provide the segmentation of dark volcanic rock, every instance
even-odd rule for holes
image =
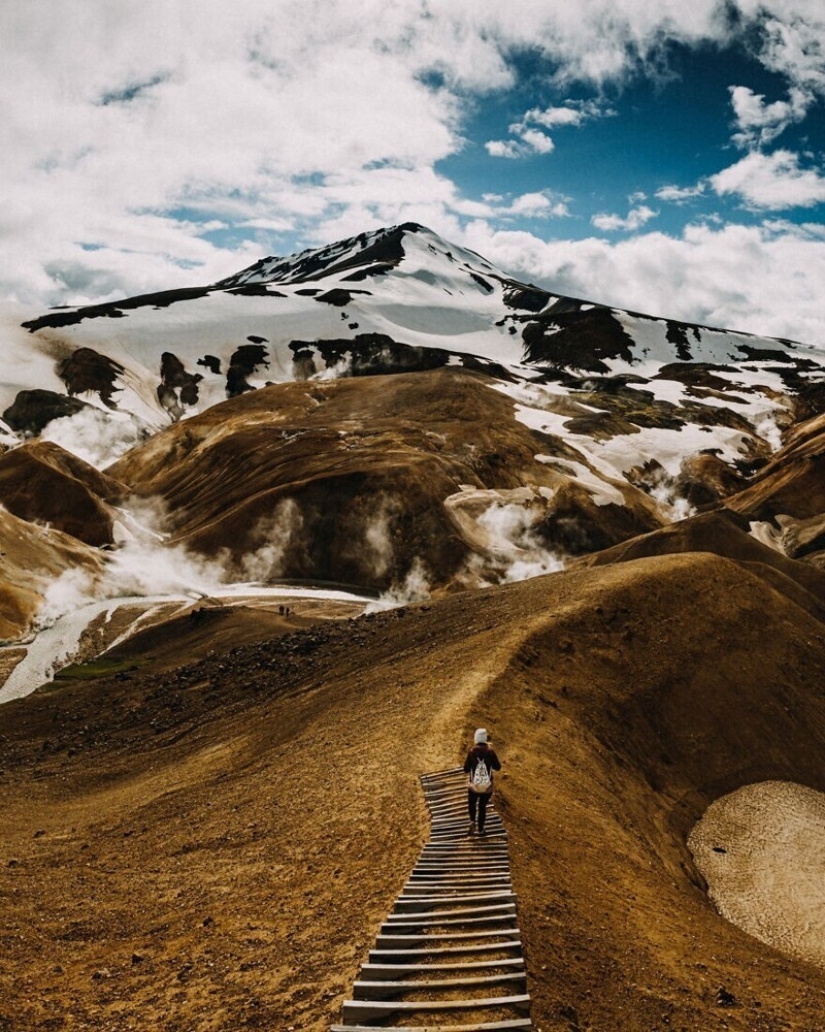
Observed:
[[[163,308],[177,302],[196,299],[206,296],[211,288],[180,288],[172,290],[156,292],[108,303],[65,310],[53,311],[36,319],[25,322],[21,325],[32,333],[43,328],[58,328],[79,323],[85,319],[105,317],[112,318],[122,318],[124,311],[150,306],[157,308]]]
[[[52,420],[66,416],[71,416],[89,406],[79,399],[47,390],[37,389],[19,391],[13,404],[3,412],[3,418],[12,430],[21,433],[39,435]]]
[[[197,365],[204,367],[214,374],[219,375],[221,371],[221,360],[215,356],[210,355],[206,355],[197,360]]]
[[[315,297],[315,301],[324,302],[337,307],[343,307],[351,302],[355,294],[369,295],[370,291],[360,290],[354,290],[352,291],[341,288],[334,288]]]
[[[363,376],[418,371],[438,368],[447,364],[451,353],[446,351],[403,344],[384,334],[369,333],[356,335],[354,339],[330,339],[314,341],[292,341],[289,346],[294,353],[296,365],[312,356],[312,351],[317,351],[323,359],[327,368],[333,367],[343,359],[350,358],[351,362],[350,376]]]
[[[684,324],[668,320],[666,328],[666,337],[667,341],[676,345],[677,351],[677,356],[680,361],[688,362],[692,361],[693,357],[688,340],[688,327]],[[700,341],[700,335],[697,327],[691,327],[693,336],[696,341]]]
[[[509,308],[524,310],[537,313],[544,309],[551,299],[549,292],[535,286],[523,284],[513,280],[505,280],[500,280],[504,288],[504,302]]]
[[[620,359],[629,363],[634,362],[633,341],[610,309],[596,306],[578,311],[559,311],[554,307],[528,322],[522,333],[525,349],[525,360],[531,363],[585,370],[597,373],[607,373],[609,369],[604,359]]]
[[[200,374],[188,373],[179,358],[170,352],[163,352],[161,359],[161,382],[158,386],[157,393],[160,404],[177,420],[184,412],[186,406],[196,405],[199,398],[198,385],[203,378]]]
[[[283,293],[274,289],[270,289],[264,284],[249,284],[227,290],[227,293],[239,296],[266,296],[276,298],[283,298],[287,296]]]
[[[246,344],[239,347],[232,355],[227,373],[227,381],[226,392],[228,398],[234,397],[253,389],[246,379],[260,366],[268,367],[268,352],[266,347],[260,344]]]
[[[115,390],[115,381],[124,371],[124,366],[90,348],[79,348],[73,354],[58,365],[57,371],[71,396],[90,391],[97,393],[105,404],[112,409],[116,407],[112,397]]]

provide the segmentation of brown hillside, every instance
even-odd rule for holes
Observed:
[[[470,547],[443,502],[466,486],[499,490],[553,488],[541,502],[545,510],[541,528],[549,547],[571,548],[568,527],[578,519],[585,528],[579,548],[604,547],[660,525],[661,518],[647,494],[629,485],[620,486],[625,505],[594,505],[590,494],[562,473],[534,458],[551,448],[551,439],[535,433],[514,419],[514,401],[489,388],[491,379],[457,367],[426,372],[277,385],[232,399],[168,430],[121,458],[107,472],[142,495],[163,497],[176,539],[207,555],[228,552],[239,566],[244,555],[264,550],[275,539],[285,545],[276,562],[258,576],[331,580],[383,588],[404,576],[418,557],[438,583],[445,584],[464,564]],[[553,455],[570,448],[552,438]]]
[[[771,583],[774,588],[819,619],[825,619],[825,571],[791,559],[782,553],[760,542],[747,531],[747,521],[723,510],[689,518],[577,561],[584,566],[599,566],[648,557],[690,552],[708,552],[735,560]]]
[[[117,503],[124,495],[123,487],[82,460],[50,442],[33,441],[0,455],[0,498],[7,509],[22,519],[46,523],[92,546],[98,546],[112,543],[113,518],[109,503]]]
[[[59,531],[34,525],[13,515],[0,507],[0,639],[15,639],[28,630],[31,621],[43,601],[43,594],[51,582],[70,569],[91,574],[101,571],[101,561],[95,552],[74,538]],[[4,681],[9,671],[0,666],[0,682]]]
[[[0,707],[3,742],[0,883],[5,960],[0,972],[0,1027],[17,1032],[65,1027],[160,1028],[174,1032],[245,1028],[327,1030],[427,834],[426,817],[415,773],[456,763],[475,725],[489,726],[505,766],[497,796],[510,838],[536,1028],[543,1030],[819,1030],[825,972],[789,959],[723,921],[706,900],[685,845],[686,834],[711,800],[745,783],[778,777],[825,790],[825,627],[768,582],[733,560],[703,553],[662,556],[559,574],[372,617],[317,626],[231,651],[170,673],[75,684]],[[733,1006],[719,1007],[719,987],[734,995]]]
[[[804,519],[825,514],[825,415],[820,415],[795,427],[786,435],[784,447],[774,454],[770,462],[753,478],[753,482],[742,491],[726,500],[725,505],[754,519],[767,520],[779,515],[788,515],[797,519]]]

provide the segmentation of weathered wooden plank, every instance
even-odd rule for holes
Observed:
[[[505,953],[516,951],[521,952],[522,945],[520,940],[516,939],[493,944],[471,945],[440,947],[415,947],[392,950],[370,950],[368,956],[369,962],[397,960],[403,957],[424,957],[428,956],[439,957],[454,956],[460,954],[474,954],[498,952]]]
[[[452,1025],[400,1026],[383,1026],[384,1032],[495,1032],[495,1030],[519,1032],[532,1030],[533,1026],[530,1019],[515,1019],[510,1021],[498,1022],[474,1022],[469,1025]],[[336,1025],[331,1027],[331,1032],[376,1032],[376,1026],[352,1025]]]
[[[435,1013],[462,1010],[477,1010],[498,1007],[512,1007],[529,1013],[530,997],[527,993],[504,997],[479,998],[459,1000],[437,1001],[387,1001],[345,1000],[343,1004],[344,1026],[357,1021],[375,1019],[399,1013]]]
[[[406,933],[433,934],[431,929],[435,927],[462,928],[472,927],[480,930],[494,924],[501,924],[509,927],[516,928],[516,920],[515,911],[511,914],[502,916],[492,916],[458,920],[415,922],[394,923],[384,922],[381,927],[379,934],[402,934]]]
[[[429,923],[440,923],[444,920],[460,920],[480,916],[491,916],[499,914],[515,914],[516,910],[515,902],[509,903],[477,906],[438,912],[436,916],[428,915],[424,913],[388,914],[385,923],[393,924],[398,923],[423,925]]]
[[[398,1026],[383,1026],[383,1032],[530,1032],[533,1028],[530,1018],[518,1018],[503,1021],[487,1022],[474,1022],[470,1024],[454,1025]],[[331,1032],[376,1032],[376,1027],[371,1025],[335,1025],[331,1027]]]
[[[506,939],[518,938],[519,932],[518,927],[511,927],[494,931],[487,929],[481,929],[474,932],[424,933],[394,934],[385,934],[379,933],[376,937],[376,948],[398,948],[436,941],[440,943],[473,940],[481,940],[492,944],[491,936]]]
[[[366,963],[361,965],[360,974],[369,979],[387,978],[392,979],[404,979],[413,974],[432,974],[437,976],[451,974],[468,973],[474,971],[508,970],[515,971],[524,969],[524,959],[520,956],[487,960],[473,959],[462,961],[399,964],[395,963]]]
[[[516,901],[515,893],[505,890],[487,893],[477,893],[446,898],[442,900],[398,897],[394,905],[395,913],[418,912],[437,912],[440,907],[462,903],[481,905],[486,902],[499,901]]]
[[[517,985],[526,986],[526,973],[520,972],[461,978],[430,980],[426,982],[416,981],[392,981],[386,980],[370,981],[358,980],[353,985],[353,998],[359,1000],[384,1000],[411,992],[419,992],[424,988],[427,992],[451,991],[457,989],[465,990],[504,985],[510,987],[512,992]]]

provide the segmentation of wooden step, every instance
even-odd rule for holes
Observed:
[[[467,940],[469,939],[491,941],[491,937],[500,937],[506,939],[518,938],[519,932],[517,926],[493,931],[482,929],[474,932],[424,933],[392,934],[378,934],[376,938],[376,947],[381,948],[397,948],[430,942],[437,940],[438,942]]]
[[[399,1026],[382,1026],[383,1032],[530,1032],[533,1028],[530,1018],[518,1018],[503,1021],[485,1022],[474,1022],[470,1024],[454,1025]],[[376,1032],[376,1026],[370,1025],[335,1025],[331,1027],[331,1032]]]
[[[534,1028],[529,1018],[491,1022],[473,1022],[472,1024],[454,1025],[400,1026],[382,1026],[383,1032],[511,1032],[529,1032]],[[331,1032],[376,1032],[376,1026],[370,1025],[335,1025],[331,1027]]]
[[[526,972],[426,981],[391,981],[387,980],[369,981],[355,981],[353,988],[353,998],[357,1000],[377,1000],[390,999],[395,996],[410,992],[431,991],[449,991],[457,989],[465,990],[504,985],[513,989],[517,984],[526,987]]]
[[[410,878],[427,879],[441,879],[449,875],[473,878],[509,876],[509,865],[503,864],[492,865],[488,864],[474,864],[455,861],[451,863],[445,863],[431,867],[415,867],[411,873]]]
[[[510,874],[485,876],[474,874],[464,876],[452,874],[436,879],[412,879],[405,884],[402,891],[406,892],[409,889],[425,892],[442,892],[453,888],[470,889],[476,887],[480,890],[492,887],[511,887]]]
[[[452,853],[459,854],[466,854],[476,857],[482,855],[508,855],[507,843],[501,838],[494,841],[488,840],[486,836],[471,836],[467,835],[463,841],[453,842],[437,842],[431,841],[423,847],[421,855],[436,854],[440,855]]]
[[[399,897],[396,901],[394,907],[394,913],[425,912],[438,912],[440,907],[462,903],[481,905],[486,902],[499,901],[510,901],[515,902],[516,896],[511,890],[501,890],[487,893],[477,893],[465,895],[453,896],[443,900]]]
[[[391,950],[370,950],[368,956],[368,962],[399,960],[403,957],[423,957],[428,956],[447,957],[462,954],[475,954],[495,952],[508,952],[517,951],[520,955],[522,948],[520,938],[493,944],[489,944],[440,947],[414,947]]]
[[[512,890],[512,885],[507,877],[493,880],[459,879],[451,881],[431,882],[425,882],[415,881],[406,883],[402,888],[401,895],[405,898],[421,898],[425,897],[436,898],[440,896],[451,898],[458,894],[475,894],[498,889]]]
[[[460,865],[453,862],[441,864],[434,869],[426,869],[414,868],[410,875],[410,879],[417,878],[421,880],[442,880],[446,877],[473,879],[494,878],[510,876],[509,866],[501,865],[494,867],[483,867],[468,865]]]
[[[450,928],[461,927],[487,928],[494,924],[514,925],[516,918],[515,909],[512,913],[499,916],[482,917],[465,919],[431,920],[425,923],[419,922],[390,923],[386,922],[382,924],[379,934],[406,934],[423,932],[427,935],[426,928],[431,927],[446,927]]]
[[[439,923],[443,920],[462,920],[475,917],[514,913],[516,909],[515,902],[501,904],[483,905],[438,912],[435,916],[424,913],[388,914],[385,923],[392,924],[405,924],[416,923],[420,925],[428,923]]]
[[[360,974],[369,980],[384,978],[393,979],[403,979],[415,974],[434,974],[442,976],[474,972],[487,972],[498,969],[516,971],[525,969],[523,957],[519,956],[494,960],[471,960],[448,963],[437,962],[431,963],[375,963],[369,962],[361,965]]]
[[[477,870],[491,869],[509,871],[509,864],[506,857],[488,857],[485,850],[483,855],[474,855],[454,857],[431,855],[420,857],[413,869],[414,872],[429,870],[435,872],[439,872],[447,868]]]
[[[529,1014],[530,998],[526,993],[504,997],[481,998],[443,1001],[388,1001],[344,1000],[343,1005],[344,1027],[363,1020],[369,1021],[400,1013],[445,1013],[451,1011],[512,1007]]]

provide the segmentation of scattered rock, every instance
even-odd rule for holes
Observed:
[[[736,1006],[738,1002],[734,994],[726,990],[723,986],[718,989],[716,1001],[718,1006],[723,1007],[731,1007]]]

